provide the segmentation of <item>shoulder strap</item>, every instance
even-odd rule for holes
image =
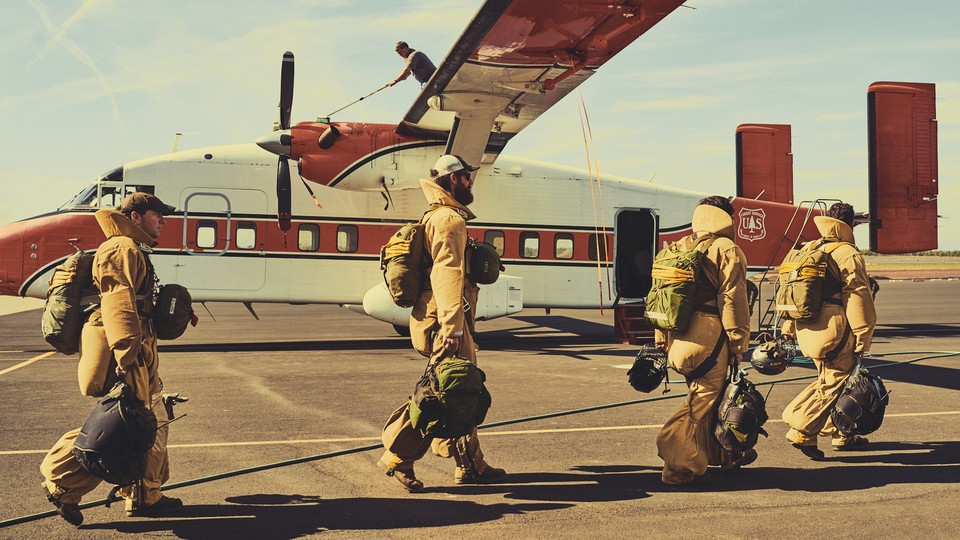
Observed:
[[[721,328],[720,336],[713,350],[710,354],[701,364],[685,377],[689,382],[703,377],[717,364],[719,354],[722,348],[726,335],[725,331]]]
[[[701,252],[705,255],[710,246],[720,237],[718,235],[710,233],[706,236],[697,237],[694,249],[698,250],[702,242],[703,248]],[[708,281],[709,285],[713,288],[714,296],[719,292],[719,283],[714,281],[711,276],[709,276],[701,267],[701,275]]]

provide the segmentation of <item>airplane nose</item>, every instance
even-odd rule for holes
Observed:
[[[275,131],[261,137],[256,140],[256,144],[262,148],[277,155],[290,157],[291,147],[291,129]]]
[[[23,238],[25,227],[21,222],[0,226],[0,295],[18,296],[20,287],[23,282]]]

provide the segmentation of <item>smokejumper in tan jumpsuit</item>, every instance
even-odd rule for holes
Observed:
[[[702,261],[702,276],[717,288],[716,297],[694,312],[689,328],[683,332],[656,332],[656,343],[667,346],[668,365],[680,374],[689,375],[709,357],[720,339],[724,337],[715,366],[700,378],[687,381],[689,391],[686,401],[664,425],[657,438],[658,455],[664,460],[662,483],[673,485],[687,484],[706,472],[708,465],[718,465],[724,468],[733,467],[738,456],[733,456],[722,448],[713,435],[714,407],[724,388],[731,354],[746,352],[749,342],[749,314],[746,287],[746,258],[734,241],[733,219],[723,210],[709,205],[698,205],[693,213],[692,228],[697,238],[711,234],[717,237],[707,248]],[[696,239],[688,235],[677,242],[691,246]]]
[[[471,331],[478,289],[466,276],[464,256],[467,244],[466,221],[474,219],[474,214],[433,181],[422,179],[420,185],[433,210],[425,220],[425,239],[433,265],[430,271],[430,287],[423,291],[413,308],[410,321],[411,340],[415,349],[435,363],[444,357],[444,337],[459,336],[459,348],[456,354],[476,364],[476,353]],[[435,456],[457,459],[456,479],[461,479],[470,474],[483,475],[488,468],[479,445],[476,428],[464,437],[467,457],[472,463],[461,463],[462,458],[456,447],[458,439],[427,438],[411,424],[406,403],[392,413],[383,430],[382,439],[386,450],[380,460],[384,467],[391,471],[413,471],[414,462],[422,458],[431,446]],[[466,299],[469,310],[463,308]]]
[[[829,415],[847,380],[861,356],[869,351],[877,318],[870,285],[863,258],[855,245],[852,228],[841,220],[825,216],[816,216],[814,222],[824,239],[848,243],[836,248],[829,254],[837,264],[843,286],[841,293],[842,304],[823,303],[816,320],[807,322],[786,320],[782,328],[783,334],[794,335],[803,354],[813,360],[819,376],[787,405],[782,415],[783,420],[791,428],[785,437],[794,445],[816,447],[818,435],[831,436],[835,447],[844,446],[844,440],[830,420]],[[831,360],[827,359],[831,352],[836,356]]]
[[[115,366],[120,366],[125,372],[125,379],[140,400],[148,404],[161,422],[166,416],[162,400],[155,335],[151,331],[147,313],[153,302],[154,278],[145,254],[158,243],[122,213],[112,210],[98,210],[95,216],[107,239],[98,247],[93,264],[93,280],[101,294],[100,308],[91,315],[83,329],[81,339],[81,359],[77,370],[81,392],[89,396],[102,396],[111,389],[104,387]],[[46,490],[63,503],[78,504],[83,496],[97,487],[102,480],[87,471],[72,453],[74,441],[80,432],[78,428],[65,433],[43,459],[40,468]],[[158,429],[154,445],[147,454],[141,505],[154,503],[162,497],[160,486],[169,479],[169,465],[166,447],[168,430],[165,425]],[[127,500],[127,510],[133,509],[133,488],[125,488],[120,492]],[[145,301],[147,309],[138,309],[138,294]]]

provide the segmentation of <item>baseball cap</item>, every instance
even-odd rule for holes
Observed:
[[[438,176],[442,176],[451,173],[463,171],[472,172],[478,170],[479,167],[468,165],[460,156],[452,155],[442,155],[435,164],[434,169],[438,172]]]
[[[163,215],[169,215],[175,211],[175,207],[163,203],[159,198],[152,194],[143,192],[134,192],[123,199],[119,207],[119,211],[126,214],[130,212],[135,211],[142,214],[149,210],[153,210]]]

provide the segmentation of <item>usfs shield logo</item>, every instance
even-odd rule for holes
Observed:
[[[763,209],[752,209],[744,208],[739,211],[739,224],[737,234],[739,237],[752,242],[763,239],[766,235],[765,224],[765,213]]]

